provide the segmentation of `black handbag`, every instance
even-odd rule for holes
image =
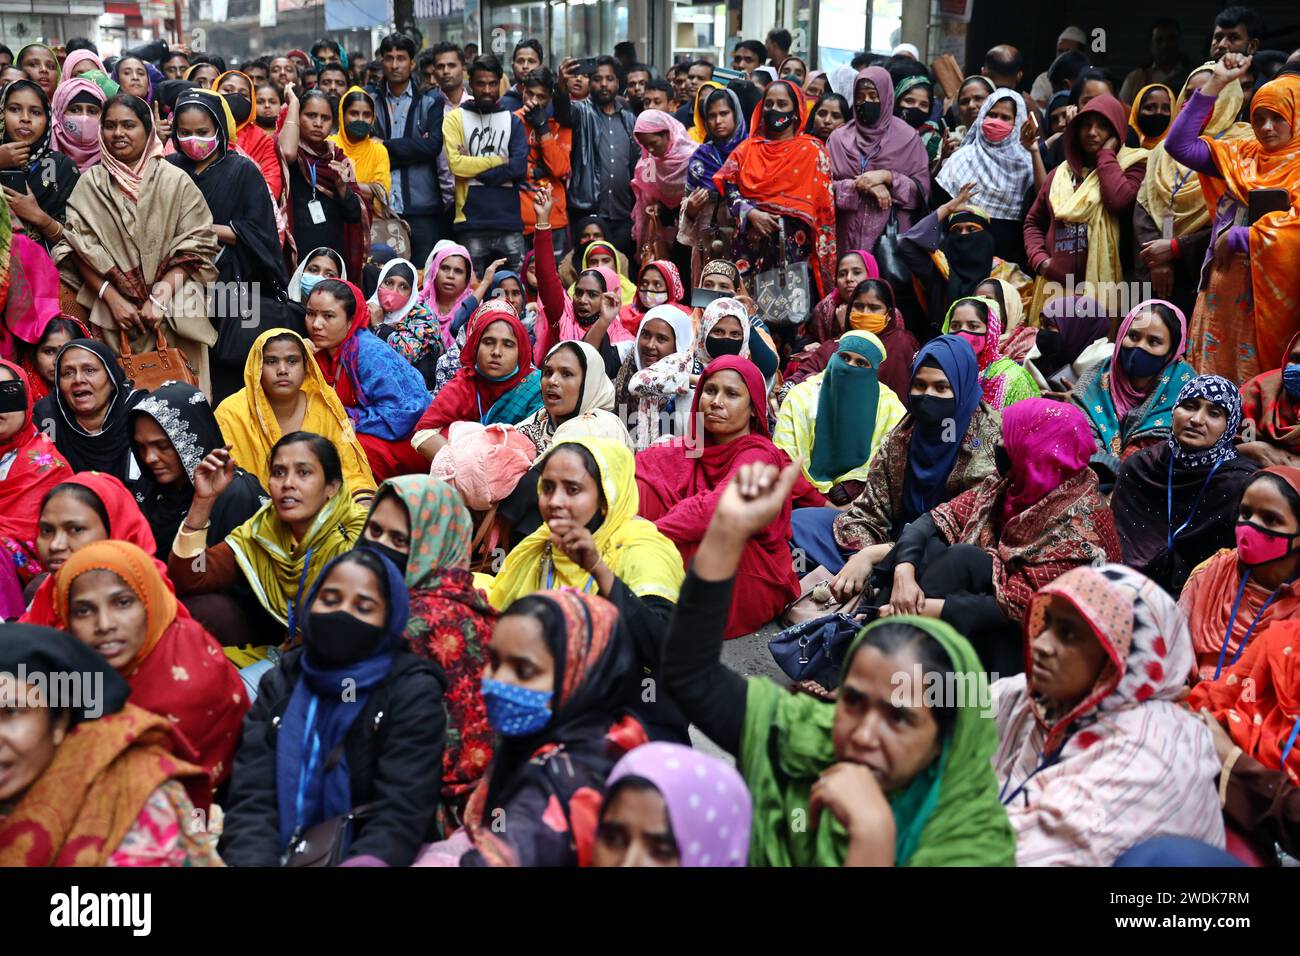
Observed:
[[[258,336],[270,329],[287,329],[306,337],[304,313],[296,310],[284,291],[276,288],[268,295],[259,291],[258,283],[241,284],[252,295],[237,302],[217,300],[215,290],[209,301],[209,314],[217,333],[217,341],[211,350],[213,360],[220,363],[243,365]]]
[[[288,867],[327,867],[339,865],[351,842],[353,821],[368,817],[372,811],[371,805],[367,804],[356,807],[348,813],[325,820],[292,837],[282,859],[282,865]],[[334,768],[343,757],[345,744],[341,742],[332,749],[323,766],[323,772],[327,772]]]
[[[911,289],[912,275],[900,252],[900,242],[896,209],[891,208],[890,215],[884,231],[878,239],[873,250],[873,255],[879,270],[880,278],[887,280],[897,295],[899,290]]]
[[[807,262],[787,263],[784,218],[778,218],[778,266],[755,274],[754,280],[755,287],[753,297],[758,307],[759,315],[768,327],[793,327],[804,323],[816,302],[810,268]]]
[[[879,607],[865,607],[859,604],[852,613],[837,612],[800,623],[781,631],[769,641],[769,650],[778,666],[794,681],[815,681],[828,689],[834,689],[838,684],[845,653],[856,634],[879,614]]]

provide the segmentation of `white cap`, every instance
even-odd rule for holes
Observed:
[[[1087,41],[1087,37],[1083,29],[1077,26],[1071,25],[1064,29],[1058,38],[1058,43],[1065,40],[1069,40],[1086,46]]]
[[[919,50],[914,44],[908,43],[902,43],[893,48],[892,55],[905,55],[919,61],[920,57]]]

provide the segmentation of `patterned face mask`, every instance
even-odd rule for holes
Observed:
[[[524,736],[537,732],[547,725],[552,715],[550,704],[553,692],[535,690],[483,677],[481,691],[489,722],[497,732],[507,737]]]

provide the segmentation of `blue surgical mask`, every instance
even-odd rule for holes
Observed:
[[[507,737],[527,736],[541,730],[553,716],[549,705],[554,692],[534,690],[484,677],[481,684],[481,694],[486,708],[488,721],[497,732]]]
[[[305,272],[301,275],[300,284],[303,295],[309,295],[317,284],[326,277],[322,275]]]
[[[1282,374],[1284,387],[1287,393],[1294,399],[1300,399],[1300,363],[1289,363],[1283,367]]]
[[[1161,371],[1168,363],[1168,356],[1156,356],[1142,348],[1130,346],[1122,346],[1120,352],[1120,365],[1131,379],[1141,379],[1153,377]]]

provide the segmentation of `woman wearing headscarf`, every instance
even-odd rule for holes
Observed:
[[[953,301],[941,328],[941,335],[953,334],[967,342],[976,354],[985,398],[994,408],[1004,408],[1024,399],[1035,397],[1039,394],[1038,386],[1022,367],[1001,352],[1002,325],[997,303],[993,299],[968,296]]]
[[[638,454],[636,463],[641,515],[654,521],[659,530],[677,544],[684,563],[690,564],[726,486],[738,469],[751,462],[785,466],[787,457],[769,438],[767,393],[759,371],[750,361],[730,354],[710,361],[696,389],[687,434],[666,443],[659,443]],[[726,626],[727,639],[750,633],[772,620],[798,592],[788,550],[790,504],[788,500],[777,519],[747,544],[739,576],[743,582],[744,600],[735,602]]]
[[[67,214],[67,204],[79,179],[78,164],[54,147],[53,137],[55,122],[47,94],[41,86],[30,80],[16,80],[0,93],[0,169],[23,172],[25,185],[23,193],[5,186],[4,193],[12,215],[16,216],[46,249],[52,249],[62,237]]]
[[[801,459],[805,478],[834,505],[845,506],[857,497],[867,476],[869,464],[888,433],[906,416],[906,409],[893,390],[879,382],[879,371],[887,354],[884,346],[873,333],[855,329],[843,334],[825,372],[811,376],[792,388],[781,405],[773,431],[772,442],[793,459]]]
[[[1300,467],[1300,331],[1289,342],[1280,368],[1263,373],[1248,381],[1242,387],[1243,421],[1254,439],[1238,446],[1238,453],[1263,465],[1278,464]]]
[[[584,341],[566,341],[553,347],[542,363],[540,381],[542,407],[515,426],[534,443],[539,456],[545,453],[554,439],[556,429],[566,421],[593,411],[613,412],[615,408],[615,387],[606,374],[599,353]]]
[[[1092,368],[1112,356],[1113,344],[1109,339],[1110,321],[1101,305],[1088,296],[1054,298],[1043,307],[1038,328],[1025,323],[1012,333],[1003,350],[1010,358],[1022,353],[1021,364],[1043,392],[1068,394],[1080,378]]]
[[[1173,90],[1165,84],[1155,83],[1143,87],[1134,99],[1129,113],[1127,137],[1130,145],[1138,146],[1151,151],[1164,140],[1167,135],[1177,108]]]
[[[1182,358],[1186,345],[1186,320],[1182,313],[1168,301],[1153,299],[1137,304],[1119,325],[1111,356],[1082,375],[1072,389],[1071,400],[1087,414],[1099,454],[1121,459],[1168,437],[1171,424],[1171,413],[1178,393],[1196,374]]]
[[[1024,240],[1029,272],[1065,285],[1068,275],[1095,284],[1122,282],[1128,257],[1123,252],[1131,241],[1131,209],[1145,174],[1148,151],[1123,145],[1126,117],[1122,102],[1105,93],[1088,101],[1070,121],[1063,136],[1065,162],[1051,170],[1024,219]]]
[[[851,98],[854,111],[854,121],[834,132],[827,143],[832,169],[839,247],[872,250],[891,217],[897,216],[899,235],[909,230],[927,204],[931,183],[927,151],[914,130],[894,113],[894,87],[888,71],[881,67],[868,67],[857,73]]]
[[[305,313],[305,301],[317,282],[325,278],[337,278],[348,282],[347,266],[342,257],[334,250],[326,246],[321,246],[313,249],[300,259],[290,278],[288,286],[288,296],[291,302],[304,304]]]
[[[34,402],[38,402],[56,388],[56,365],[58,353],[63,346],[74,339],[91,337],[89,330],[81,320],[64,313],[57,314],[28,328],[33,340],[28,342],[19,337],[23,345],[19,345],[20,363],[28,379],[27,383]],[[14,263],[11,256],[11,271]]]
[[[359,190],[365,199],[374,199],[377,194],[376,186],[381,188],[385,196],[392,193],[390,157],[382,141],[373,136],[375,118],[377,111],[374,98],[359,86],[351,86],[339,101],[336,131],[328,140],[338,146],[353,164]],[[364,119],[367,114],[371,120]]]
[[[918,347],[916,337],[905,328],[902,314],[896,306],[892,288],[886,280],[868,279],[859,283],[851,292],[843,314],[843,329],[839,335],[855,330],[870,332],[877,337],[885,348],[886,356],[878,371],[880,383],[900,396],[905,395],[910,383],[910,368]],[[825,370],[838,347],[838,338],[827,338],[811,351],[806,345],[803,353],[797,353],[786,367],[784,378],[786,385],[796,385]],[[839,310],[830,316],[830,323],[838,323]]]
[[[106,539],[81,548],[64,563],[55,577],[54,600],[58,625],[101,655],[130,685],[133,704],[166,717],[193,748],[196,762],[206,769],[212,788],[220,785],[228,778],[243,718],[249,703],[239,676],[213,637],[192,617],[178,615],[178,601],[151,556],[132,543]],[[129,616],[121,610],[136,604],[141,610]]]
[[[1172,429],[1167,441],[1150,446],[1126,460],[1120,468],[1111,502],[1126,563],[1177,597],[1190,570],[1221,550],[1235,546],[1233,529],[1242,492],[1259,466],[1238,455],[1233,445],[1241,422],[1241,402],[1236,386],[1217,376],[1198,376],[1181,388],[1172,412]]]
[[[411,364],[421,370],[432,359],[435,364],[444,347],[439,324],[428,307],[419,299],[420,291],[414,264],[402,258],[395,258],[384,264],[379,274],[375,292],[367,301],[368,308],[378,311],[378,320],[374,327],[375,334],[384,340]]]
[[[565,279],[568,293],[572,297],[580,271],[586,271],[603,267],[613,270],[618,276],[623,307],[632,306],[636,300],[638,288],[629,276],[630,265],[627,256],[615,247],[612,242],[604,239],[598,239],[587,243],[577,261],[581,267],[571,280]],[[561,268],[560,275],[564,278],[564,272]]]
[[[846,510],[799,508],[792,513],[792,542],[810,558],[836,575],[830,584],[834,594],[846,598],[862,591],[874,566],[884,561],[905,526],[936,506],[980,484],[995,472],[994,449],[1002,434],[1001,412],[984,402],[973,354],[955,336],[943,336],[924,345],[913,362],[911,383],[906,393],[908,415],[885,437],[873,459],[863,489]],[[962,435],[959,441],[951,440],[953,433]]]
[[[99,132],[106,95],[97,84],[85,79],[77,78],[63,81],[55,92],[51,105],[52,118],[51,145],[54,151],[68,157],[81,173],[100,161],[101,143]]]
[[[613,381],[615,411],[636,428],[639,447],[646,447],[665,433],[680,434],[693,389],[691,382],[696,363],[693,350],[696,339],[689,316],[674,305],[661,305],[648,310],[638,324],[635,343]],[[662,415],[672,415],[666,422]]]
[[[117,59],[112,69],[112,79],[120,85],[122,92],[136,97],[152,105],[157,88],[164,80],[163,74],[154,64],[134,55],[128,54]]]
[[[975,190],[973,183],[967,183],[955,196],[921,219],[908,231],[900,236],[898,247],[899,254],[924,293],[925,318],[929,321],[925,333],[937,332],[953,304],[962,297],[976,295],[980,285],[996,272],[1004,271],[1007,266],[994,255],[996,241],[991,231],[991,221],[987,212],[969,201]]]
[[[807,106],[801,91],[792,82],[781,80],[769,84],[750,121],[748,138],[735,147],[714,177],[714,185],[725,200],[731,217],[739,224],[733,248],[732,260],[749,266],[742,270],[745,279],[783,263],[808,262],[813,283],[812,296],[818,300],[832,289],[836,259],[835,200],[826,148],[814,137],[801,132],[807,122]],[[863,242],[844,242],[848,248],[863,248]]]
[[[333,445],[341,459],[342,474],[352,497],[371,497],[376,484],[351,419],[324,375],[308,342],[296,332],[274,329],[261,333],[252,345],[244,370],[244,387],[219,405],[215,411],[216,420],[235,463],[256,478],[260,488],[269,488],[271,450],[284,435],[299,431],[321,435]]]
[[[1214,785],[1220,767],[1208,730],[1179,705],[1192,664],[1192,648],[1185,621],[1172,599],[1152,581],[1124,565],[1074,568],[1035,592],[1024,615],[1024,673],[995,682],[991,687],[999,742],[993,760],[1002,800],[1016,835],[1016,864],[1023,866],[1068,865],[1109,867],[1122,852],[1157,835],[1189,837],[1222,849],[1225,831]]]
[[[1211,238],[1201,269],[1198,300],[1192,318],[1190,352],[1199,371],[1218,374],[1238,383],[1281,364],[1284,346],[1298,330],[1295,305],[1300,296],[1300,222],[1293,213],[1300,199],[1300,76],[1282,74],[1259,89],[1249,105],[1254,137],[1214,138],[1203,130],[1223,90],[1249,72],[1249,58],[1225,55],[1215,66],[1208,84],[1194,93],[1181,110],[1164,144],[1171,157],[1200,174],[1207,205],[1215,206]],[[1251,192],[1266,189],[1287,190],[1287,209],[1266,212],[1247,225]]]
[[[981,663],[968,641],[943,622],[908,616],[873,623],[859,633],[844,654],[839,700],[833,704],[805,694],[792,694],[764,677],[742,678],[719,660],[724,622],[733,599],[743,599],[734,577],[748,535],[759,532],[783,510],[798,470],[789,466],[781,478],[772,466],[744,469],[722,500],[685,583],[665,648],[665,678],[688,719],[735,760],[755,803],[749,857],[750,866],[857,865],[900,866],[1012,865],[1015,839],[998,800],[990,758],[998,743],[992,725],[979,716],[981,693],[966,694],[937,707],[921,693],[923,685],[949,686],[954,675],[981,675]],[[889,768],[867,757],[872,725],[888,723],[889,699],[872,691],[878,672],[916,676],[892,691],[907,694],[915,721],[906,737],[896,737]]]
[[[1135,279],[1152,283],[1154,293],[1175,303],[1187,314],[1194,310],[1203,266],[1217,212],[1210,211],[1200,175],[1173,158],[1163,140],[1152,149],[1134,210],[1134,236],[1139,255],[1135,262]],[[1242,109],[1243,93],[1240,83],[1228,83],[1218,94],[1200,134],[1216,140],[1237,140],[1254,135],[1249,122],[1235,122]],[[1191,71],[1175,105],[1175,116],[1184,108],[1193,94],[1208,83],[1216,65],[1213,60]]]
[[[0,619],[15,619],[27,608],[21,590],[43,570],[36,546],[41,501],[49,491],[72,473],[68,464],[44,431],[37,429],[33,419],[33,403],[27,375],[18,365],[0,359],[0,452],[0,564]]]
[[[599,215],[583,216],[570,224],[569,228],[574,238],[573,248],[569,249],[559,261],[558,269],[562,282],[569,287],[575,282],[586,250],[591,243],[602,240],[607,240],[612,231],[607,221]]]
[[[1033,158],[1021,141],[1019,131],[1027,119],[1027,110],[1022,96],[1006,87],[997,90],[984,101],[977,118],[969,127],[959,148],[949,156],[936,176],[932,202],[938,205],[959,194],[968,182],[978,185],[978,204],[989,216],[989,230],[994,238],[994,253],[1004,260],[1024,262],[1023,220],[1035,189]]]
[[[707,91],[701,86],[702,108],[697,100],[697,126],[701,134],[688,165],[686,180],[686,197],[681,208],[677,242],[692,249],[692,276],[698,276],[702,265],[717,255],[730,255],[730,248],[713,248],[716,230],[735,226],[714,182],[714,177],[734,150],[747,137],[748,129],[739,97],[734,91],[714,86]]]
[[[226,806],[220,850],[228,863],[237,866],[280,866],[310,828],[365,806],[369,809],[352,820],[343,860],[370,856],[389,866],[409,866],[421,845],[437,835],[437,810],[447,723],[442,700],[443,679],[435,664],[405,648],[404,639],[410,605],[402,575],[384,556],[363,548],[335,558],[321,572],[304,603],[303,641],[264,677],[237,754]]]
[[[431,252],[425,267],[419,301],[426,305],[437,322],[444,347],[449,351],[462,326],[461,315],[468,316],[479,304],[474,294],[472,259],[466,247],[453,243],[448,243]],[[474,303],[466,308],[470,299],[475,299]]]
[[[129,410],[142,400],[145,393],[135,390],[108,347],[103,343],[88,339],[76,339],[63,346],[56,360],[56,389],[34,406],[34,420],[41,423],[52,422],[55,445],[74,472],[92,470],[111,474],[130,487],[140,478],[140,467],[133,454]]]
[[[197,467],[210,453],[227,445],[213,410],[202,392],[183,382],[167,382],[145,397],[129,411],[137,456],[142,464],[142,475],[135,487],[135,498],[150,525],[158,550],[156,557],[165,560],[195,493],[194,480]],[[210,533],[214,539],[222,539],[256,513],[266,501],[266,494],[255,476],[238,467],[230,485],[213,504]]]
[[[928,75],[917,75],[907,76],[897,83],[894,90],[894,113],[917,132],[928,157],[931,174],[937,172],[942,159],[943,147],[947,137],[945,124],[933,108],[934,90],[932,81]]]
[[[222,96],[230,110],[235,132],[231,135],[229,145],[238,147],[258,168],[274,202],[282,203],[285,184],[284,171],[274,136],[257,125],[254,114],[254,86],[250,77],[238,70],[221,73],[212,84],[212,89]]]
[[[273,202],[262,173],[251,158],[231,149],[235,123],[228,103],[217,93],[196,88],[178,96],[172,122],[172,138],[177,150],[166,161],[183,170],[200,190],[212,216],[214,233],[221,249],[217,259],[217,279],[226,291],[214,297],[211,318],[219,334],[211,357],[212,397],[217,404],[239,389],[251,345],[263,327],[283,325],[286,320],[277,302],[286,286]]]
[[[100,135],[104,145],[100,164],[85,171],[69,199],[67,221],[62,239],[52,252],[64,284],[77,291],[77,304],[89,311],[89,321],[105,331],[111,349],[119,347],[118,334],[127,334],[133,351],[150,351],[157,347],[152,328],[163,328],[170,344],[183,350],[205,391],[212,389],[207,354],[217,337],[207,315],[205,287],[218,275],[214,262],[220,250],[211,213],[201,191],[183,170],[163,160],[163,146],[154,133],[152,114],[145,102],[126,93],[107,102]]]
[[[860,284],[867,279],[879,279],[879,268],[874,256],[866,250],[853,250],[841,249],[837,260],[834,289],[819,301],[814,308],[808,330],[810,338],[823,344],[829,341],[837,341],[839,336],[850,328],[848,321],[851,303]]]
[[[487,769],[493,752],[493,737],[481,694],[481,677],[497,614],[468,571],[473,522],[461,496],[451,485],[425,474],[390,478],[378,491],[358,547],[374,549],[388,558],[403,574],[411,605],[405,631],[407,646],[418,656],[436,662],[445,677],[442,697],[447,711],[448,728],[443,755],[441,807],[449,821],[460,822],[466,802]]]
[[[1094,448],[1081,411],[1066,403],[1032,397],[1003,410],[1001,444],[994,449],[999,472],[907,525],[892,555],[893,579],[889,596],[891,612],[926,614],[964,628],[989,672],[1016,673],[1022,664],[1018,635],[1019,623],[1035,590],[1074,567],[1121,559],[1121,550],[1109,505],[1099,492],[1097,476],[1087,465]]]
[[[743,779],[730,763],[678,744],[652,741],[629,752],[615,765],[606,782],[606,792],[600,811],[591,866],[598,867],[654,866],[712,867],[742,867],[746,865],[752,814],[751,800]]]
[[[1294,545],[1300,537],[1300,469],[1283,466],[1270,466],[1253,474],[1242,494],[1235,525],[1236,549],[1221,551],[1191,571],[1178,601],[1190,624],[1197,669],[1202,680],[1217,680],[1238,662],[1249,645],[1270,623],[1300,617],[1300,554]]]
[[[429,393],[419,372],[369,330],[370,314],[360,290],[355,285],[337,280],[325,280],[317,284],[307,302],[307,328],[324,380],[333,388],[348,413],[375,477],[381,481],[398,474],[423,473],[427,466],[411,445],[411,435],[430,406]]]
[[[689,317],[689,309],[686,290],[677,266],[669,260],[653,260],[642,265],[638,278],[637,293],[632,303],[624,307],[619,314],[619,321],[629,336],[638,335],[642,320],[649,310],[663,306],[673,306]]]
[[[25,696],[29,706],[13,708],[7,716],[7,732],[34,745],[23,750],[0,785],[0,798],[7,810],[0,818],[0,866],[151,866],[222,866],[207,828],[195,828],[196,807],[186,792],[186,786],[206,786],[206,772],[183,756],[189,747],[176,737],[170,720],[127,701],[133,690],[101,655],[63,631],[28,625],[0,624],[0,673],[26,675],[26,686],[13,689]],[[45,695],[74,672],[96,682],[99,709],[58,707]]]
[[[631,183],[634,199],[632,218],[633,236],[642,259],[666,257],[671,254],[677,231],[679,209],[687,191],[686,179],[689,165],[698,141],[692,139],[680,122],[670,114],[657,110],[645,110],[637,117],[633,135],[640,147],[640,158],[637,162]]]

